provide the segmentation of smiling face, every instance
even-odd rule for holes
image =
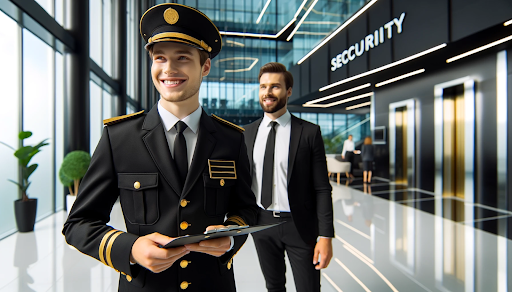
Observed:
[[[262,108],[264,112],[268,114],[272,114],[273,118],[277,118],[286,112],[287,108],[286,106],[288,98],[292,93],[292,87],[286,89],[284,77],[283,73],[263,73],[260,78],[259,101]]]
[[[163,101],[173,103],[191,100],[198,102],[199,89],[203,77],[208,75],[211,65],[211,60],[208,58],[202,67],[200,63],[200,59],[199,50],[189,46],[171,42],[162,42],[154,44],[152,51],[152,61],[151,72],[153,83],[160,94]]]

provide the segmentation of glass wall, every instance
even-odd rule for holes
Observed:
[[[90,44],[90,56],[93,61],[104,70],[107,75],[112,76],[113,72],[113,64],[112,60],[114,55],[113,50],[113,17],[112,0],[89,0],[90,12],[89,16],[90,22],[89,21],[90,36],[89,40]]]
[[[112,94],[112,89],[97,77],[91,73],[94,80],[90,80],[90,154],[92,155],[101,137],[103,129],[103,120],[114,117],[118,115],[116,111],[117,107],[117,96]]]
[[[54,140],[53,133],[54,123],[53,118],[54,104],[54,51],[49,46],[25,28],[23,31],[23,130],[33,132],[33,136],[25,140],[25,145],[35,145],[44,139],[48,139],[49,146],[41,147],[41,152],[34,156],[31,163],[37,163],[38,167],[31,177],[31,184],[27,192],[29,198],[38,198],[37,211],[37,218],[43,218],[52,213],[53,213],[53,192],[54,172],[53,154]]]
[[[0,47],[0,80],[1,106],[5,109],[0,116],[0,124],[3,125],[0,129],[0,141],[14,148],[18,148],[18,142],[20,102],[20,69],[19,65],[21,60],[19,42],[21,32],[19,27],[16,22],[2,12],[0,12]],[[13,203],[18,197],[18,187],[14,184],[8,181],[8,179],[18,181],[18,162],[14,155],[14,151],[5,145],[0,145],[0,160],[3,164],[0,168],[0,188],[3,192],[0,196],[0,239],[12,232],[16,229],[14,218],[14,208]]]

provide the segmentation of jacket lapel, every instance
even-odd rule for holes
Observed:
[[[192,161],[190,166],[181,197],[184,198],[191,190],[198,178],[201,176],[209,158],[210,158],[216,143],[216,140],[213,134],[216,130],[214,125],[210,117],[209,117],[203,109],[200,120],[200,125],[198,131],[198,137]]]
[[[288,185],[290,182],[290,180],[293,169],[294,163],[298,148],[303,128],[301,120],[297,118],[293,115],[291,115],[291,133],[289,153],[287,179]]]
[[[143,138],[144,143],[154,162],[167,183],[168,183],[177,195],[181,194],[183,186],[181,185],[180,180],[177,175],[178,174],[176,165],[171,155],[165,134],[158,111],[157,105],[155,105],[148,114],[147,114],[143,124],[143,130],[149,131]]]
[[[246,137],[245,139],[247,148],[247,152],[250,164],[250,173],[252,178],[253,176],[253,154],[255,142],[259,127],[262,121],[262,117],[256,121],[252,123],[249,127],[246,127],[246,130],[244,134]]]

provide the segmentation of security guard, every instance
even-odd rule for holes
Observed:
[[[199,105],[199,90],[202,78],[210,72],[211,60],[221,51],[222,41],[219,32],[213,23],[201,11],[182,5],[170,3],[151,7],[142,17],[140,24],[141,35],[147,43],[145,47],[152,58],[152,80],[161,97],[158,103],[146,114],[142,112],[106,120],[103,134],[92,158],[89,169],[82,182],[76,201],[64,226],[63,232],[69,244],[120,272],[119,291],[236,291],[232,267],[232,258],[246,240],[246,236],[225,237],[169,249],[160,248],[175,237],[200,233],[220,225],[251,225],[255,223],[257,207],[251,188],[248,158],[241,128],[217,117],[207,115]],[[107,225],[112,207],[119,197],[128,232],[119,231]]]

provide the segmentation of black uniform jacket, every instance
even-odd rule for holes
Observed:
[[[78,195],[63,230],[67,242],[82,252],[95,258],[120,272],[119,291],[182,291],[185,286],[187,291],[236,291],[232,267],[232,258],[246,240],[246,236],[235,237],[233,249],[219,258],[205,254],[193,252],[185,256],[164,272],[156,274],[138,265],[130,265],[129,259],[132,245],[138,237],[156,232],[172,237],[202,233],[210,225],[255,225],[258,207],[250,187],[251,179],[248,158],[242,132],[209,116],[203,111],[201,117],[196,147],[184,186],[180,185],[176,166],[170,152],[157,106],[147,114],[141,114],[104,128],[103,134],[92,158],[90,166],[81,183]],[[112,207],[119,197],[128,232],[117,231],[107,224]],[[220,170],[228,173],[214,173]],[[211,179],[210,170],[214,172]]]
[[[329,182],[326,163],[325,151],[320,129],[318,125],[313,124],[291,115],[291,132],[287,174],[288,184],[288,197],[292,216],[297,229],[305,243],[314,244],[318,236],[334,237],[332,193],[332,188]],[[253,151],[258,130],[262,120],[260,119],[245,127],[245,137],[251,168],[251,175],[254,170],[253,163]]]

